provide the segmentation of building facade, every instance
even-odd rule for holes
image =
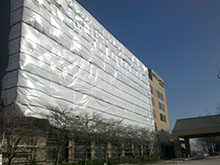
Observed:
[[[64,107],[76,110],[78,114],[82,113],[100,113],[105,118],[114,118],[118,120],[123,120],[124,124],[150,128],[148,130],[154,130],[154,125],[152,112],[150,88],[147,67],[121,43],[112,35],[88,12],[76,1],[68,0],[62,0],[58,1],[50,0],[11,0],[10,32],[8,42],[8,64],[5,75],[2,82],[2,96],[4,106],[9,109],[16,109],[26,116],[41,118],[50,113],[51,109]]]
[[[90,114],[97,113],[101,114],[103,118],[122,120],[125,125],[128,125],[146,128],[151,131],[155,131],[154,122],[155,121],[157,130],[162,130],[169,131],[169,123],[166,104],[165,91],[161,86],[162,80],[156,76],[149,77],[148,75],[157,75],[147,68],[143,63],[112,35],[92,16],[78,3],[72,0],[9,0],[6,15],[10,12],[10,22],[7,22],[10,30],[9,36],[6,40],[8,47],[4,56],[7,62],[2,83],[1,96],[5,110],[14,110],[26,117],[30,117],[41,119],[48,115],[56,108],[61,108],[73,109],[76,116],[87,113]],[[116,153],[119,157],[134,156],[136,150],[136,155],[142,156],[149,155],[148,146],[123,143],[118,145],[111,143],[111,154],[114,155],[113,149],[119,148],[120,153]],[[68,141],[67,146],[68,150],[65,154],[65,159],[74,159],[69,155],[73,155],[77,158],[73,151],[77,151],[77,145],[80,149],[81,142],[74,138],[74,142]],[[50,146],[49,138],[46,137],[40,140],[40,149],[47,148],[43,146]],[[46,151],[41,151],[39,160],[43,161],[46,159]],[[158,106],[162,111],[161,112],[150,102],[153,97]],[[91,152],[90,158],[95,157],[95,152]],[[153,117],[153,107],[155,107],[155,113],[156,118]],[[98,146],[91,143],[90,148]],[[49,158],[53,159],[53,155],[47,155]],[[97,156],[99,153],[99,148],[97,147]],[[150,84],[153,91],[151,95]],[[0,76],[1,80],[3,75],[1,72]],[[4,64],[1,59],[0,64]]]
[[[155,130],[157,131],[161,131],[161,130],[165,131],[170,132],[170,128],[169,121],[167,105],[165,89],[164,80],[155,72],[151,69],[149,69],[150,88],[151,92],[152,100],[153,113],[155,124]]]

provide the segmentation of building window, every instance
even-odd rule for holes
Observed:
[[[153,93],[153,89],[152,85],[150,85],[150,89],[151,93]]]
[[[160,114],[160,119],[161,121],[166,122],[166,116],[162,114]]]
[[[155,119],[156,117],[156,112],[153,108],[153,115]]]
[[[163,111],[165,111],[165,107],[164,104],[163,104],[159,102],[158,103],[159,109]]]
[[[155,123],[154,122],[155,126],[155,131],[159,130],[157,128],[157,124]]]
[[[164,100],[163,95],[161,92],[157,91],[157,97],[163,101]]]
[[[160,86],[164,88],[164,81],[159,78],[156,74],[152,73],[152,77],[154,77],[158,82]]]
[[[154,106],[155,105],[153,96],[152,98],[152,105]]]

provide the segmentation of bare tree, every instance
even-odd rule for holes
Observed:
[[[114,139],[112,139],[113,144],[116,140],[118,145],[116,152],[118,153],[120,157],[120,161],[122,162],[124,149],[124,144],[126,140],[125,141],[126,137],[126,127],[122,122],[124,121],[116,121],[115,128],[114,126],[115,130],[115,135]]]
[[[197,139],[197,143],[204,151],[212,153],[216,151],[219,151],[220,149],[220,137],[218,136],[214,137],[206,137]],[[215,114],[220,115],[220,104],[217,104],[216,106],[216,110]],[[219,120],[218,120],[214,120],[215,124],[218,124],[219,126],[220,122]],[[219,71],[219,75],[220,77],[220,73]],[[208,115],[210,115],[209,113]]]
[[[200,138],[197,140],[197,144],[199,144],[201,146],[203,150],[210,153],[211,154],[215,152],[219,152],[220,150],[220,137],[207,137],[205,138]]]
[[[156,141],[155,137],[156,137],[154,132],[151,132],[149,129],[145,128],[140,128],[139,131],[139,135],[140,133],[139,137],[140,145],[144,146],[143,147],[143,151],[144,149],[142,157],[145,158],[143,157],[148,156],[145,154],[149,154],[149,156],[152,156],[154,153],[155,145],[154,145]],[[147,148],[148,150],[147,152],[146,150]]]
[[[78,120],[76,126],[77,126],[76,130],[74,134],[75,138],[81,139],[84,143],[82,143],[83,147],[83,160],[85,165],[87,164],[88,158],[88,148],[91,147],[91,142],[94,141],[97,135],[97,125],[99,122],[101,118],[102,117],[98,114],[96,113],[90,114],[86,113],[82,113],[78,116]]]
[[[109,149],[108,145],[114,141],[116,139],[118,139],[122,131],[122,124],[121,126],[122,120],[107,119],[101,118],[97,123],[97,132],[99,136],[99,140],[103,142],[104,146],[104,152],[106,164],[108,162],[109,156]]]
[[[38,136],[30,136],[26,138],[25,143],[18,147],[22,148],[20,150],[22,151],[20,152],[27,153],[27,156],[25,157],[30,164],[35,164],[37,161],[37,150],[40,150],[38,149],[42,147],[38,146],[40,137]]]
[[[19,148],[18,146],[22,139],[23,139],[24,135],[24,133],[21,128],[22,128],[23,122],[21,123],[15,114],[4,112],[4,117],[3,134],[3,140],[4,138],[3,146],[6,150],[6,155],[8,160],[7,161],[9,165],[11,165],[13,160],[16,155],[17,152]]]
[[[128,143],[131,147],[131,151],[130,151],[131,153],[129,154],[133,157],[136,157],[135,150],[136,146],[139,146],[140,142],[140,134],[139,130],[141,130],[137,127],[131,126],[127,126],[129,127],[126,127],[126,143]],[[132,148],[132,144],[133,146],[135,148]]]
[[[157,140],[158,150],[159,148],[158,152],[158,156],[159,156],[164,159],[171,158],[175,157],[174,156],[174,148],[173,143],[174,139],[172,135],[168,132],[161,130],[163,131],[158,132],[157,135]]]
[[[54,140],[56,148],[55,151],[55,164],[57,165],[59,164],[62,150],[65,149],[65,145],[72,130],[74,130],[74,128],[76,125],[77,118],[73,115],[75,110],[63,107],[55,107],[57,108],[52,108],[52,112],[48,115],[46,117],[48,120],[50,124],[49,129],[49,137],[50,137]]]
[[[156,137],[154,132],[152,132],[147,128],[143,128],[131,126],[127,126],[125,130],[126,130],[125,135],[126,139],[126,143],[129,143],[134,145],[134,151],[132,152],[132,156],[135,157],[140,157],[144,158],[146,156],[151,156],[154,154],[156,147]],[[143,149],[143,153],[141,153],[142,151]],[[149,151],[146,151],[147,150]]]
[[[22,146],[23,146],[27,143],[28,139],[37,137],[38,136],[42,136],[42,133],[39,133],[38,128],[36,124],[36,119],[29,117],[25,117],[21,116],[16,112],[15,111],[11,112],[4,110],[3,113],[3,139],[3,148],[5,149],[7,158],[7,163],[10,165],[11,165],[14,159],[17,155],[18,150],[20,153]]]
[[[37,154],[37,153],[40,149],[41,151],[45,149],[45,146],[40,146],[41,143],[46,137],[47,139],[48,123],[46,120],[33,118],[29,119],[29,127],[30,131],[28,131],[28,133],[22,141],[22,143],[23,144],[19,145],[20,151],[27,154],[26,157],[25,157],[30,164],[34,164],[38,161]]]

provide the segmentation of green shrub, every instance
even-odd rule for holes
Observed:
[[[122,162],[118,159],[109,159],[108,161],[108,165],[113,165],[120,164]]]
[[[89,160],[88,162],[87,160],[87,165],[103,165],[105,162],[101,160]],[[80,162],[72,164],[75,165],[84,165],[84,161],[80,161]]]
[[[105,161],[99,160],[90,160],[92,161],[88,161],[87,164],[88,165],[102,165],[106,162]]]
[[[108,161],[108,165],[113,165],[125,163],[132,164],[137,164],[148,163],[157,162],[159,159],[159,157],[155,156],[154,157],[150,157],[138,158],[130,158],[132,157],[128,158],[123,158],[121,162],[119,159],[111,159]]]
[[[136,164],[142,162],[141,159],[137,158],[123,158],[122,164],[123,163],[127,163]]]
[[[215,156],[220,155],[220,152],[215,152],[211,154],[211,156]]]

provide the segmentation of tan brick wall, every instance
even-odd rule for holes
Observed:
[[[68,148],[69,146],[68,150],[69,150],[68,152],[69,156],[68,154],[69,163],[75,162],[74,161],[74,139],[71,139],[70,141],[69,139]]]
[[[28,161],[27,156],[31,154],[30,153],[29,147],[32,148],[32,147],[35,148],[36,146],[36,150],[32,153],[36,155],[35,160],[40,163],[45,164],[46,158],[46,152],[45,148],[46,144],[46,138],[44,137],[40,137],[39,139],[38,137],[37,145],[27,145],[26,143],[22,143],[25,141],[21,141],[18,146],[20,148],[16,151],[16,155],[13,160],[13,163],[22,163],[20,164],[27,163]],[[3,163],[7,163],[8,162],[7,155],[7,140],[5,139],[3,139],[3,145],[2,143],[3,151]]]
[[[169,132],[170,132],[170,128],[168,112],[166,96],[165,89],[165,87],[163,87],[160,85],[158,80],[153,77],[153,82],[151,79],[150,81],[150,85],[151,85],[153,89],[153,93],[151,94],[153,99],[154,99],[154,103],[153,108],[155,111],[156,118],[155,116],[154,120],[156,124],[158,132],[159,131],[163,130]],[[163,101],[157,97],[157,91],[158,91],[163,94],[164,101],[163,99]],[[159,107],[158,102],[161,102],[165,107],[165,111],[160,110]],[[161,121],[160,116],[160,114],[162,114],[166,116],[166,122]],[[152,70],[153,73],[159,78],[163,81],[163,79],[157,74]]]

